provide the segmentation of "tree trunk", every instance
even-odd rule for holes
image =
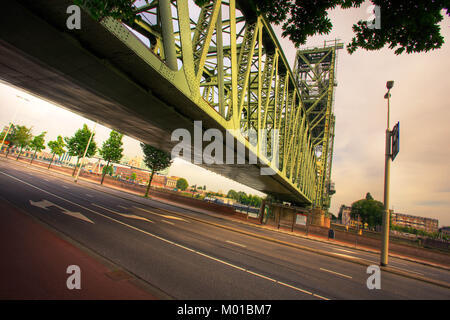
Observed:
[[[7,158],[10,151],[11,146],[7,148],[6,158]]]
[[[109,166],[110,160],[108,160],[107,165],[104,169],[103,172],[101,181],[101,185],[103,184],[104,178],[106,174],[106,171]]]
[[[54,159],[55,153],[53,153],[52,158],[48,167],[49,170],[50,168],[50,167]]]
[[[31,165],[33,161],[37,152],[37,150],[35,150],[35,153],[34,153],[30,162]]]
[[[154,171],[153,169],[149,180],[149,182],[146,190],[145,197],[148,197],[149,192],[150,188],[154,173]]]
[[[16,159],[16,162],[18,160],[21,154],[23,147],[21,147],[18,155]]]
[[[72,176],[74,176],[78,165],[79,159],[79,157],[77,157],[77,161],[75,167],[73,171]]]

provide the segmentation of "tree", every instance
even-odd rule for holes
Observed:
[[[133,1],[127,0],[74,0],[74,4],[81,6],[87,9],[93,18],[99,21],[109,16],[126,22],[131,23],[136,19],[140,20],[141,17],[135,14],[134,10]],[[148,0],[144,1],[148,4]]]
[[[355,34],[347,48],[349,53],[353,53],[359,48],[367,50],[378,50],[388,45],[390,49],[395,49],[395,54],[400,54],[406,50],[407,53],[418,52],[424,52],[440,48],[444,42],[439,25],[443,18],[441,11],[445,8],[446,14],[450,16],[449,4],[448,0],[438,0],[434,1],[424,0],[407,1],[389,0],[372,0],[371,3],[379,7],[381,20],[381,28],[374,28],[366,21],[361,20],[352,26]],[[282,37],[289,37],[296,47],[305,44],[308,37],[318,34],[329,34],[332,29],[332,24],[328,16],[328,11],[339,6],[343,9],[355,7],[360,7],[364,0],[323,0],[319,1],[305,0],[254,0],[249,3],[258,12],[265,16],[268,21],[277,25],[282,24]],[[196,4],[200,6],[213,2],[212,0],[195,0]]]
[[[151,173],[145,195],[146,198],[148,195],[153,177],[155,172],[163,170],[168,167],[169,167],[172,162],[170,153],[164,151],[147,144],[141,143],[141,147],[144,154],[144,162],[151,171]]]
[[[122,147],[123,143],[122,141],[123,135],[113,130],[110,133],[110,137],[103,143],[102,147],[99,151],[100,154],[107,163],[106,167],[109,167],[110,162],[118,162],[123,156],[123,149]],[[102,175],[101,184],[103,184],[104,179],[106,172],[105,170]]]
[[[239,198],[238,194],[235,190],[231,189],[230,189],[227,194],[227,198],[233,199],[235,200],[239,200]]]
[[[111,176],[113,173],[113,167],[111,166],[104,166],[102,169],[102,175],[105,176],[107,174]]]
[[[350,216],[354,219],[359,215],[363,224],[367,223],[369,227],[374,227],[382,224],[382,218],[384,210],[384,205],[379,201],[373,199],[369,192],[367,193],[365,199],[358,200],[352,204]]]
[[[45,140],[44,138],[47,132],[43,132],[39,135],[35,136],[31,142],[30,143],[30,148],[35,151],[30,162],[30,164],[32,163],[35,157],[37,152],[39,151],[39,152],[45,149]]]
[[[388,45],[390,49],[395,49],[395,54],[418,52],[425,52],[440,48],[444,42],[439,24],[443,19],[441,11],[446,9],[446,14],[450,16],[449,0],[421,0],[409,1],[387,0],[372,0],[371,3],[379,8],[382,28],[374,28],[366,21],[361,20],[352,26],[355,36],[347,47],[348,52],[352,53],[359,48],[367,50],[378,50]],[[333,27],[327,12],[338,7],[344,9],[360,7],[364,0],[253,0],[247,2],[257,13],[265,16],[268,21],[277,25],[282,24],[282,37],[288,37],[296,47],[304,44],[309,36],[329,34]],[[124,0],[74,0],[75,4],[82,6],[88,10],[93,18],[99,21],[108,16],[121,20],[131,25],[143,18],[135,14],[135,8],[132,1]],[[200,7],[213,2],[213,0],[193,0]],[[256,18],[249,15],[248,19]]]
[[[57,140],[47,142],[49,143],[47,144],[50,149],[52,153],[52,158],[48,167],[49,170],[54,159],[55,155],[62,156],[65,152],[64,148],[66,145],[64,142],[63,138],[59,135],[57,138]]]
[[[22,152],[23,148],[27,148],[30,144],[33,137],[32,133],[31,132],[31,128],[27,128],[26,126],[17,125],[16,128],[15,135],[13,139],[15,145],[16,145],[21,148],[20,149],[19,153],[16,159],[17,160],[18,160]]]
[[[130,177],[130,180],[135,181],[137,177],[136,173],[134,172],[133,171]]]
[[[69,137],[65,137],[64,139],[67,145],[68,153],[72,156],[77,156],[77,161],[75,167],[73,171],[72,176],[74,176],[80,157],[83,157],[85,151],[89,141],[91,134],[91,132],[85,123],[82,129],[77,130],[74,135],[75,136]],[[95,154],[97,147],[94,138],[95,134],[93,134],[88,149],[86,153],[86,157],[91,157]]]
[[[11,147],[13,146],[16,129],[16,127],[14,124],[10,123],[10,126],[9,131],[4,131],[0,133],[0,138],[2,142],[2,147],[5,142],[9,143],[7,144],[7,148],[6,157],[7,157],[9,153]]]
[[[179,189],[183,191],[187,189],[189,186],[189,185],[186,179],[185,178],[181,178],[177,180],[177,184],[176,185],[177,189]]]

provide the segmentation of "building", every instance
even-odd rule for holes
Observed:
[[[433,233],[438,232],[438,220],[436,219],[410,215],[400,213],[396,213],[392,212],[391,215],[391,224],[393,225],[407,227],[419,230],[422,230],[426,232]]]
[[[176,188],[178,179],[180,179],[179,177],[171,176],[172,177],[167,177],[166,180],[166,188],[170,189],[174,189]]]
[[[115,169],[115,175],[123,179],[130,179],[134,173],[136,177],[135,181],[140,182],[148,182],[151,173],[137,169],[124,167],[116,166]]]
[[[167,177],[165,175],[161,175],[156,173],[153,177],[152,182],[152,186],[155,187],[164,188],[166,185]]]
[[[446,226],[439,229],[440,234],[441,233],[445,235],[446,235],[450,236],[450,226]]]
[[[340,216],[340,223],[343,225],[353,228],[361,229],[365,229],[369,227],[367,223],[362,224],[361,219],[352,219],[351,214],[352,207],[351,206],[341,205],[338,216],[338,220]]]
[[[351,206],[349,206],[341,205],[338,217],[340,217],[340,223],[344,225],[349,226],[351,225],[351,215],[350,217],[351,210]]]

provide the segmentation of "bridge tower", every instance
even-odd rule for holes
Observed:
[[[333,111],[334,93],[334,89],[337,85],[336,78],[336,65],[337,51],[343,48],[343,44],[336,40],[331,41],[325,41],[323,47],[306,48],[297,51],[295,62],[294,75],[299,89],[300,89],[302,102],[306,110],[307,115],[310,124],[312,145],[315,151],[317,167],[316,177],[317,181],[313,207],[322,210],[326,210],[330,207],[331,197],[335,192],[334,184],[331,180],[331,172],[334,140],[335,120],[335,116]]]

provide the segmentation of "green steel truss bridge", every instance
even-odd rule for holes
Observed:
[[[0,13],[0,79],[125,134],[168,151],[176,144],[171,138],[171,133],[178,128],[186,128],[195,137],[194,121],[202,121],[202,130],[214,128],[230,137],[238,150],[241,145],[245,150],[245,163],[238,161],[239,156],[235,150],[230,164],[201,164],[201,166],[278,198],[301,206],[328,209],[334,188],[330,179],[335,117],[332,108],[335,83],[335,71],[336,51],[343,46],[337,43],[297,53],[294,72],[290,67],[281,47],[271,27],[263,17],[258,16],[246,0],[215,1],[201,8],[190,1],[136,1],[136,20],[128,25],[108,17],[97,23],[85,10],[81,10],[81,29],[68,29],[68,7],[73,4],[71,0],[18,0],[5,2]],[[274,169],[274,175],[261,175],[261,167]],[[259,160],[256,164],[248,161],[253,155]]]

